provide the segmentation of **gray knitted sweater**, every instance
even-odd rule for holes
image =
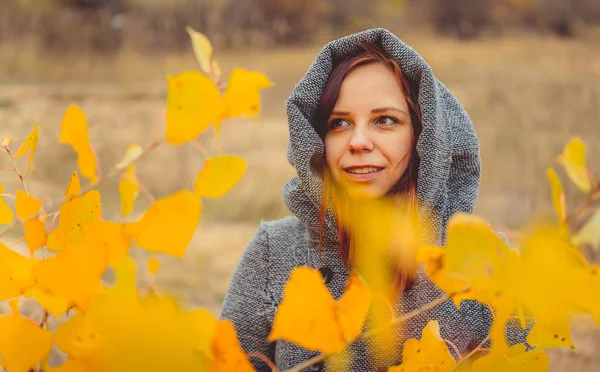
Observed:
[[[337,228],[332,210],[327,214],[324,232],[324,251],[320,256],[317,250],[319,238],[318,212],[321,199],[322,180],[314,166],[324,161],[324,144],[312,125],[321,95],[329,75],[338,60],[357,51],[357,42],[364,40],[374,41],[399,63],[404,73],[418,88],[418,99],[421,110],[423,129],[416,146],[421,160],[418,172],[417,194],[424,222],[432,232],[435,242],[443,244],[446,222],[456,212],[472,212],[476,202],[480,176],[480,157],[477,137],[472,122],[456,98],[434,75],[429,65],[416,52],[385,29],[372,29],[332,41],[323,48],[291,94],[287,102],[289,129],[288,159],[297,171],[297,176],[287,182],[283,191],[285,203],[294,216],[260,224],[258,230],[241,257],[225,297],[221,318],[231,320],[235,326],[241,345],[246,352],[260,352],[270,358],[280,370],[288,369],[317,354],[284,340],[268,344],[266,340],[271,328],[276,310],[283,297],[283,289],[293,268],[303,265],[322,270],[327,287],[337,300],[343,292],[348,274],[338,252]],[[487,337],[492,318],[488,308],[471,301],[464,301],[459,311],[451,300],[410,320],[399,336],[402,342],[409,338],[419,338],[421,331],[428,321],[434,319],[439,321],[442,338],[452,342],[463,355]],[[396,306],[397,311],[407,312],[417,309],[443,295],[442,291],[420,270],[415,281]],[[353,360],[351,371],[373,371],[401,362],[401,349],[396,352],[394,360],[381,361],[369,354],[369,344],[358,342],[350,347]],[[515,326],[508,331],[510,343],[522,342],[527,334]],[[252,361],[258,371],[271,370],[261,361],[253,357]],[[309,370],[322,370],[324,365],[318,365]]]

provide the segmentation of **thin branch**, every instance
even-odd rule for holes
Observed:
[[[11,198],[16,199],[16,196],[15,195],[7,194],[0,194],[0,197],[7,197]]]
[[[82,188],[79,193],[67,196],[60,201],[60,203],[49,203],[46,207],[47,210],[54,208],[57,204],[61,205],[75,197],[84,195],[87,192],[96,188],[104,181],[116,177],[128,167],[145,157],[153,150],[157,148],[160,144],[164,142],[164,138],[161,138],[151,143],[144,151],[139,154],[120,166],[114,168],[103,177],[98,179],[95,183],[91,183]],[[19,224],[20,220],[15,219],[7,228],[0,233],[0,237],[5,235]],[[27,218],[23,219],[22,223],[38,217],[44,212],[42,207],[39,212]]]
[[[0,171],[14,171],[15,169],[14,167],[10,168],[6,167],[2,168],[0,168]]]
[[[142,183],[138,181],[137,184],[138,187],[140,192],[149,202],[153,204],[154,203],[156,199],[155,198],[152,194]]]
[[[26,193],[29,194],[24,178],[24,177],[21,172],[20,172],[17,164],[16,159],[12,154],[8,146],[5,148],[5,152],[8,154],[12,161],[14,166],[14,171],[17,173],[18,177],[21,182]]]
[[[462,355],[457,347],[452,341],[445,339],[443,339],[444,342],[454,350],[459,360],[463,359],[462,358]]]
[[[255,357],[259,359],[269,366],[270,369],[271,367],[272,372],[278,372],[278,368],[275,365],[271,360],[261,353],[257,352],[251,352],[246,355],[249,357]]]
[[[201,153],[204,158],[208,158],[210,157],[208,153],[204,147],[198,140],[195,139],[189,142],[196,150],[197,150]]]
[[[20,238],[15,241],[16,242],[11,243],[8,247],[11,248],[15,245],[19,243],[20,242],[25,240],[24,236],[23,238]]]

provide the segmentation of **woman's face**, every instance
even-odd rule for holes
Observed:
[[[359,66],[348,74],[342,83],[338,99],[327,123],[327,131],[324,139],[327,165],[334,179],[337,183],[347,187],[352,196],[364,194],[373,197],[383,196],[392,188],[405,172],[410,160],[413,133],[409,109],[398,78],[388,67],[378,63]]]

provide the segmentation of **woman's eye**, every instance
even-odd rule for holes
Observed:
[[[392,117],[388,116],[381,116],[383,117],[379,117],[376,121],[376,124],[383,125],[390,125],[398,123],[398,120]]]
[[[329,129],[334,129],[346,126],[350,125],[349,124],[346,120],[342,119],[335,119],[331,121],[329,125]]]

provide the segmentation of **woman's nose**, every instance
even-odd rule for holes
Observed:
[[[373,151],[373,143],[370,138],[366,129],[361,128],[357,127],[353,132],[349,144],[349,150],[351,153],[368,152]]]

